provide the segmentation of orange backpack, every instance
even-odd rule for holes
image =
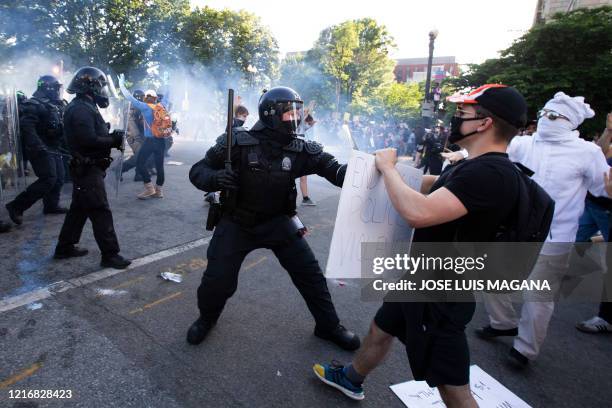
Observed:
[[[170,136],[172,131],[172,121],[170,115],[161,103],[155,104],[147,104],[153,111],[153,123],[149,126],[146,121],[144,121],[146,126],[149,127],[152,133],[155,138],[166,138]]]

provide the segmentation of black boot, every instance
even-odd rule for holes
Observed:
[[[522,354],[513,347],[510,350],[506,360],[511,367],[519,369],[523,369],[527,367],[529,363],[529,359]]]
[[[56,249],[54,255],[53,259],[66,259],[76,257],[80,257],[84,256],[88,254],[88,250],[84,248],[80,248],[72,245],[69,249]]]
[[[46,215],[61,214],[65,214],[68,212],[68,208],[64,207],[57,206],[57,207],[49,209],[43,209],[43,213]]]
[[[360,340],[358,336],[354,333],[348,330],[342,325],[338,325],[336,328],[331,331],[324,331],[315,326],[314,334],[318,337],[330,341],[334,343],[345,350],[350,351],[357,350],[360,346]]]
[[[187,337],[187,342],[193,345],[197,345],[201,343],[206,337],[210,331],[214,326],[217,322],[211,322],[207,320],[202,317],[200,317],[192,324],[188,330]]]
[[[106,268],[123,269],[127,268],[132,262],[124,258],[118,254],[108,256],[103,256],[100,265],[101,266]]]
[[[10,231],[11,227],[11,225],[10,224],[3,221],[0,221],[0,233],[5,233]]]
[[[498,329],[494,329],[489,325],[475,330],[475,334],[479,337],[483,339],[491,339],[496,337],[505,336],[518,336],[518,328],[508,329],[504,330]]]
[[[5,208],[7,209],[9,217],[15,224],[20,225],[22,224],[23,220],[23,212],[16,209],[12,204],[12,202],[5,204]]]

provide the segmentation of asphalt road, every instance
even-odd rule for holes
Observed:
[[[26,213],[23,226],[0,237],[0,339],[0,407],[338,407],[358,405],[336,391],[321,384],[312,373],[312,363],[332,360],[349,361],[352,355],[313,336],[314,323],[301,297],[270,251],[258,250],[249,255],[242,267],[238,292],[229,302],[217,326],[204,343],[195,347],[185,343],[186,329],[197,316],[196,290],[206,263],[206,243],[210,234],[204,231],[205,206],[200,193],[187,182],[189,166],[201,158],[206,146],[192,142],[178,142],[169,160],[184,164],[167,167],[166,199],[141,202],[134,198],[143,185],[131,181],[132,174],[126,175],[118,198],[111,200],[123,255],[138,260],[132,268],[113,275],[98,266],[99,256],[89,225],[83,235],[82,245],[91,249],[91,254],[81,259],[60,262],[50,259],[63,217],[43,216],[39,204]],[[484,342],[472,336],[473,329],[487,322],[481,304],[468,330],[472,361],[534,407],[608,407],[612,401],[611,336],[584,335],[574,329],[574,323],[595,313],[596,305],[562,305],[557,308],[540,358],[522,373],[506,367],[504,360],[510,341]],[[323,268],[326,262],[340,190],[313,176],[308,182],[318,206],[301,208],[299,214],[312,231],[308,239]],[[362,407],[403,407],[388,386],[413,378],[402,346],[396,343],[386,363],[367,379]],[[363,336],[379,304],[361,302],[358,282],[329,281],[330,290],[343,324]],[[19,390],[71,390],[71,399],[10,399]],[[158,275],[165,270],[183,275],[182,283],[162,281]],[[15,307],[15,301],[36,293],[44,295],[22,306]]]

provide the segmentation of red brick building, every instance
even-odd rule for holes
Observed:
[[[396,66],[394,70],[396,80],[399,82],[421,82],[426,80],[428,58],[409,58],[396,60]],[[459,66],[454,56],[433,57],[432,70],[432,81],[440,81],[449,76],[458,76],[460,72]]]

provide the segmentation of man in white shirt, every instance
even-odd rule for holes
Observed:
[[[587,190],[596,196],[607,196],[603,177],[610,169],[600,148],[596,145],[579,138],[578,126],[586,119],[594,116],[594,112],[582,97],[571,97],[559,91],[538,114],[538,130],[534,135],[514,138],[508,148],[508,155],[512,161],[520,163],[534,171],[533,179],[555,200],[555,211],[549,235],[543,247],[531,277],[548,279],[552,290],[557,292],[568,265],[569,253],[576,236],[579,218],[583,211]],[[501,336],[516,336],[513,347],[510,352],[508,361],[522,368],[536,358],[545,339],[548,326],[554,310],[554,301],[525,301],[519,321],[508,295],[486,294],[485,305],[490,318],[490,325],[477,329],[476,333],[480,338],[489,339]]]

